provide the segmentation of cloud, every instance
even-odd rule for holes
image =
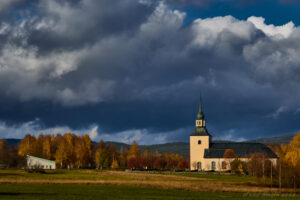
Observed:
[[[24,123],[12,125],[6,123],[2,121],[0,121],[0,134],[1,138],[17,138],[21,139],[23,138],[25,134],[30,134],[36,136],[40,134],[64,134],[70,132],[80,135],[82,135],[86,133],[88,133],[91,139],[93,140],[97,138],[98,125],[92,125],[86,129],[79,129],[75,130],[67,126],[62,126],[48,127],[46,128],[41,125],[41,121],[38,119],[34,119],[36,120],[26,122]]]
[[[191,128],[187,127],[189,128],[182,128],[169,131],[161,132],[153,131],[146,129],[135,129],[129,130],[113,133],[100,133],[99,135],[99,139],[106,141],[114,141],[128,144],[132,144],[135,141],[139,144],[143,145],[160,144],[166,143],[172,141],[180,141],[179,139],[179,135],[183,136],[187,136],[190,134],[187,134]]]
[[[277,119],[282,113],[287,112],[287,108],[283,106],[280,107],[275,111],[274,112],[267,115],[266,117],[268,118],[272,118]]]
[[[110,5],[121,12],[116,17],[126,16],[116,24],[129,23],[125,29],[107,23],[107,19],[115,20],[109,10],[101,14],[96,8],[101,7],[106,1],[82,1],[75,3],[62,3],[58,1],[41,1],[39,7],[41,11],[36,17],[26,18],[16,26],[7,22],[3,22],[0,29],[4,38],[8,38],[8,42],[3,43],[0,58],[0,64],[1,90],[7,97],[27,101],[38,99],[59,103],[66,106],[83,105],[91,103],[107,102],[113,99],[125,98],[130,99],[141,99],[155,90],[159,91],[164,90],[170,94],[169,88],[179,85],[182,91],[189,87],[198,87],[199,82],[189,83],[190,79],[195,79],[195,74],[202,78],[205,83],[211,81],[213,85],[206,85],[205,88],[216,87],[216,80],[222,81],[224,75],[223,71],[229,70],[233,73],[241,71],[240,66],[244,66],[244,71],[249,72],[249,76],[244,78],[262,81],[261,77],[267,76],[270,80],[264,81],[263,85],[272,82],[283,70],[287,73],[298,70],[298,47],[291,48],[287,45],[282,45],[285,48],[276,48],[285,43],[298,37],[298,30],[291,21],[283,26],[266,25],[263,18],[251,17],[246,21],[237,19],[231,16],[197,19],[188,26],[183,28],[183,24],[186,14],[178,10],[173,10],[164,3],[150,5],[127,0],[122,5],[114,3]],[[133,20],[129,13],[136,9],[142,9],[146,12],[140,20]],[[43,39],[35,40],[43,34]],[[150,81],[156,79],[156,84]],[[149,71],[141,74],[140,71]],[[168,74],[168,79],[163,78]],[[125,96],[122,91],[127,91]],[[87,38],[87,32],[91,32]],[[283,79],[289,79],[288,75]]]
[[[98,134],[98,126],[94,126],[96,127],[92,128],[88,134],[92,140],[95,140],[97,138]]]
[[[300,49],[300,29],[291,22],[278,26],[266,23],[263,17],[249,17],[246,21],[229,16],[196,19],[189,24],[185,24],[187,13],[173,7],[171,1],[161,1],[157,2],[129,0],[119,1],[97,0],[71,1],[36,1],[34,12],[28,7],[14,11],[22,17],[17,19],[1,18],[0,25],[0,86],[1,100],[0,117],[4,121],[8,118],[21,118],[25,116],[14,115],[20,107],[27,119],[21,119],[24,124],[35,117],[44,116],[46,126],[53,126],[54,121],[60,119],[61,124],[68,123],[66,127],[84,122],[87,128],[90,124],[102,124],[90,134],[96,138],[108,138],[114,133],[130,143],[133,137],[142,142],[145,135],[157,134],[157,143],[172,139],[164,133],[192,125],[200,91],[204,94],[215,129],[221,133],[227,130],[240,128],[245,121],[256,124],[246,116],[258,118],[272,113],[281,106],[291,110],[299,108],[300,97],[299,90],[300,61],[299,57]],[[77,116],[84,114],[83,119],[72,120],[75,112]],[[119,126],[115,126],[115,117],[120,119]],[[178,1],[180,5],[188,3],[187,1]],[[187,137],[183,134],[178,134],[178,138]],[[68,113],[68,118],[59,116]],[[126,119],[122,120],[120,116],[126,115]],[[262,129],[268,125],[261,124]],[[30,112],[40,109],[44,111]]]
[[[11,6],[17,3],[23,1],[21,0],[2,0],[0,3],[0,13],[4,11],[10,7]]]
[[[77,129],[73,129],[67,126],[43,127],[39,118],[34,120],[16,125],[5,124],[7,123],[0,121],[0,134],[1,138],[17,138],[22,139],[25,134],[30,134],[36,136],[40,134],[64,134],[70,132],[78,135],[82,135],[87,133],[93,141],[98,142],[101,140],[108,141],[112,141],[130,144],[135,141],[139,144],[143,145],[158,144],[166,143],[170,141],[170,135],[181,135],[186,134],[186,129],[180,129],[164,132],[155,132],[145,129],[136,129],[128,130],[117,132],[106,133],[101,130],[98,125],[91,125],[86,128]],[[172,138],[173,142],[177,139]]]
[[[251,16],[253,17],[250,17],[246,20],[254,24],[256,28],[262,30],[266,35],[281,38],[288,38],[295,29],[295,26],[293,22],[289,22],[286,24],[281,26],[267,25],[265,23],[265,19],[262,17],[257,17]]]

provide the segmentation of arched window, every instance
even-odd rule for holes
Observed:
[[[227,168],[227,164],[226,161],[222,161],[222,169],[226,169]]]
[[[198,140],[198,144],[201,144],[201,140]]]
[[[201,162],[197,162],[197,169],[199,170],[203,169],[202,168]]]
[[[211,164],[212,170],[215,170],[216,169],[216,165],[215,161],[212,161]]]

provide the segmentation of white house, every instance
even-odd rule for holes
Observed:
[[[29,155],[27,155],[27,168],[32,169],[36,168],[47,169],[56,169],[56,166],[55,161],[50,160],[37,157]]]

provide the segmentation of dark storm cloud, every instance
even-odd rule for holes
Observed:
[[[284,121],[287,128],[269,125],[284,116],[291,119],[299,119],[299,114],[295,110],[299,109],[300,94],[296,93],[299,89],[300,61],[299,29],[292,22],[281,26],[266,25],[263,18],[252,17],[247,20],[239,20],[230,16],[198,19],[187,25],[183,25],[186,13],[172,8],[168,2],[152,3],[148,1],[125,0],[121,1],[95,0],[69,1],[53,1],[39,0],[35,14],[15,21],[3,19],[0,26],[0,91],[3,97],[1,101],[0,119],[7,122],[2,126],[8,128],[11,124],[29,122],[31,128],[37,123],[42,123],[41,128],[69,126],[80,131],[92,124],[96,124],[91,133],[104,132],[106,140],[112,132],[121,137],[142,138],[150,134],[156,133],[158,141],[185,140],[192,129],[197,109],[200,90],[204,96],[205,109],[211,130],[219,137],[245,138],[290,132],[298,129],[290,120]],[[26,16],[26,9],[17,11]]]

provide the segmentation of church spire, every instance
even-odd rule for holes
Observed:
[[[197,118],[195,119],[200,120],[204,120],[205,116],[204,118],[204,114],[202,110],[202,98],[200,93],[200,99],[199,112],[198,111]]]
[[[200,102],[199,109],[196,119],[196,126],[193,134],[191,135],[206,135],[210,136],[211,135],[207,132],[206,127],[205,117],[203,112],[202,103],[202,97],[200,94]]]

